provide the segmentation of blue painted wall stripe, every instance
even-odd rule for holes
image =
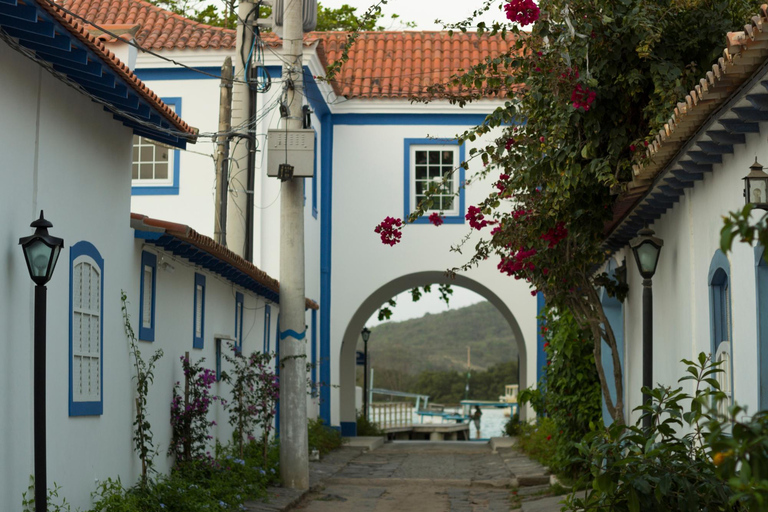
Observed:
[[[134,72],[142,81],[163,80],[220,80],[221,74],[221,67],[213,66],[195,67],[199,72],[186,68],[176,67],[169,68],[145,68],[133,70]],[[216,75],[211,77],[207,74]]]
[[[321,273],[320,312],[320,416],[326,425],[331,425],[331,347],[330,330],[332,303],[331,298],[332,204],[332,168],[334,125],[332,114],[321,117],[321,157],[320,173],[321,185],[320,212],[321,232],[320,269]]]
[[[333,125],[438,125],[475,126],[483,123],[487,115],[482,114],[406,114],[337,114],[333,115]]]

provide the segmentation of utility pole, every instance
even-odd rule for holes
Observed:
[[[232,111],[232,124],[240,134],[240,138],[235,143],[232,151],[229,180],[228,214],[226,220],[226,228],[228,248],[249,261],[253,262],[253,198],[255,178],[255,122],[256,101],[255,88],[250,85],[253,67],[251,50],[254,42],[254,25],[257,15],[258,4],[245,0],[240,0],[238,7],[238,15],[236,57],[235,65],[238,79],[233,88]]]
[[[281,183],[280,260],[280,319],[281,324],[280,341],[281,364],[280,387],[280,467],[282,484],[290,488],[305,489],[309,487],[307,421],[305,295],[304,219],[302,178],[291,178]],[[286,130],[302,129],[303,53],[302,0],[283,1],[283,63],[282,77],[286,102],[281,110],[287,109]]]
[[[217,174],[216,187],[214,221],[214,238],[217,243],[226,246],[227,205],[229,154],[229,134],[231,127],[232,88],[233,70],[231,58],[226,57],[221,73],[222,77],[220,87],[220,104],[216,160],[216,170]]]

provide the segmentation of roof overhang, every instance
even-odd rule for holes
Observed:
[[[274,303],[279,303],[279,282],[246,260],[210,238],[200,234],[186,225],[150,218],[141,214],[131,213],[131,227],[135,230],[134,236],[148,244],[156,246],[160,249],[173,254],[194,264],[218,275],[234,284],[257,294]],[[318,310],[320,305],[309,299],[305,299],[305,308]]]
[[[74,18],[63,12],[52,2],[45,0],[0,0],[0,39],[6,40],[11,46],[27,55],[54,74],[104,106],[106,110],[136,134],[179,148],[185,148],[187,142],[195,142],[197,130],[188,126],[123,64],[104,46],[103,42],[92,35]]]

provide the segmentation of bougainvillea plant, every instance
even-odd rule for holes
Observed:
[[[185,381],[183,389],[180,382],[176,382],[173,389],[173,396],[170,408],[171,412],[172,440],[168,450],[168,455],[174,457],[177,465],[193,461],[212,460],[207,449],[212,438],[210,434],[210,428],[216,425],[215,421],[208,419],[208,412],[214,401],[219,400],[217,396],[211,393],[211,388],[216,379],[216,373],[202,366],[204,359],[192,364],[188,355],[180,357]],[[222,404],[226,404],[226,400],[221,400]]]
[[[458,143],[479,142],[481,146],[468,149],[468,161],[459,165],[467,169],[468,185],[484,178],[492,180],[493,190],[484,200],[467,208],[466,221],[480,237],[472,237],[474,252],[465,265],[450,270],[459,273],[494,257],[500,273],[529,282],[533,293],[542,291],[549,306],[571,311],[580,325],[593,331],[595,361],[602,361],[601,339],[605,340],[613,358],[614,375],[606,376],[600,363],[596,365],[607,407],[614,420],[624,423],[623,382],[615,337],[602,308],[597,288],[605,285],[610,293],[617,293],[617,283],[596,272],[610,256],[603,246],[605,224],[612,219],[615,198],[632,179],[631,164],[645,164],[643,147],[669,117],[670,112],[721,54],[727,32],[744,26],[755,6],[747,0],[619,0],[512,0],[503,4],[507,18],[488,26],[470,19],[450,26],[451,30],[489,32],[494,36],[514,39],[513,49],[502,55],[493,55],[445,83],[429,87],[427,99],[422,96],[413,100],[446,99],[460,106],[481,98],[496,96],[501,104],[478,126],[457,135]],[[422,215],[430,215],[428,196],[403,223],[382,223],[382,241],[393,246],[403,237],[402,229]],[[485,0],[473,17],[488,11],[495,0]],[[613,379],[618,399],[609,398],[608,378]],[[478,158],[483,164],[471,168],[468,164]]]

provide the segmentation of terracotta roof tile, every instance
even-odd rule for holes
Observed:
[[[141,0],[62,0],[60,4],[97,25],[108,24],[140,24],[141,28],[136,37],[137,42],[145,48],[150,50],[199,48],[234,49],[236,45],[236,30],[214,27],[193,21]]]
[[[168,106],[151,90],[122,62],[106,47],[103,41],[89,32],[84,25],[71,15],[65,13],[57,6],[44,0],[39,0],[38,5],[58,21],[72,34],[79,40],[102,58],[105,63],[133,89],[161,114],[178,130],[190,135],[189,139],[194,141],[199,130],[190,126],[179,117],[173,109]]]
[[[669,120],[658,133],[651,133],[652,139],[646,150],[648,164],[644,166],[633,165],[634,178],[625,191],[619,195],[615,203],[613,219],[605,225],[604,234],[608,240],[652,189],[658,176],[664,172],[688,141],[708,120],[711,114],[725,103],[768,59],[768,4],[763,4],[759,11],[741,31],[728,33],[725,38],[726,46],[723,50],[723,54],[689,94],[671,111]]]
[[[245,274],[257,283],[275,294],[279,294],[280,285],[278,281],[251,263],[210,238],[197,232],[187,225],[156,219],[137,213],[131,213],[131,226],[137,230],[161,231],[170,236],[187,243],[225,263],[235,269]],[[305,299],[305,307],[318,310],[320,305],[309,299]]]

